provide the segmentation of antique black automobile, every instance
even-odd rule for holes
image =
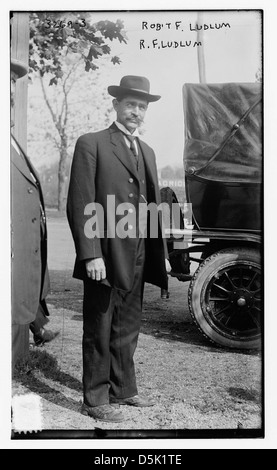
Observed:
[[[171,214],[170,233],[168,245],[172,267],[172,275],[183,281],[189,281],[188,298],[190,313],[203,334],[213,342],[226,348],[253,349],[261,346],[263,319],[263,287],[262,200],[262,89],[260,83],[226,83],[224,84],[185,84],[183,90],[185,125],[184,169],[185,173],[186,208],[191,207],[191,220],[186,219],[184,209],[180,207],[184,217],[179,228],[174,225],[174,213]],[[175,193],[168,188],[163,188],[161,192],[162,200],[171,204],[177,201]],[[199,263],[198,268],[191,273],[191,266]]]

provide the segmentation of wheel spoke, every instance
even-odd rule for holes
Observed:
[[[258,290],[250,291],[254,294],[256,294],[261,292],[261,288],[256,289]]]
[[[226,298],[220,297],[210,297],[209,300],[212,301],[225,301],[223,302],[229,301],[229,297],[224,297]]]
[[[252,312],[248,312],[248,316],[251,318],[252,322],[256,325],[257,329],[260,329],[260,319],[258,315],[258,317],[252,314],[250,313]],[[253,306],[252,313],[254,308],[256,310],[260,313],[260,309],[256,308],[258,307]]]
[[[226,312],[226,310],[228,310],[231,306],[228,302],[228,305],[224,307],[223,307],[218,311],[214,313],[216,314],[214,314],[216,317],[224,312]]]
[[[233,282],[227,272],[226,270],[224,273],[224,274],[229,282],[233,288],[236,288],[235,284]]]
[[[232,320],[235,313],[231,313],[227,314],[227,310],[231,307],[230,306],[229,304],[224,311],[221,311],[221,313],[217,312],[215,316],[216,316],[218,322],[222,325],[224,325],[224,327],[228,327],[228,325]]]
[[[232,292],[228,290],[227,289],[215,283],[214,282],[213,286],[216,287],[226,293],[229,294]]]
[[[258,275],[258,274],[259,273],[255,272],[252,278],[248,284],[247,287],[250,291],[250,288],[254,281]]]
[[[260,329],[260,325],[261,327],[259,320],[256,318],[252,316],[251,317],[251,318],[253,322],[256,326],[259,330]]]
[[[232,315],[228,315],[230,316],[228,317],[226,323],[225,321],[225,326],[228,326],[229,322],[232,320],[236,313],[235,311]]]

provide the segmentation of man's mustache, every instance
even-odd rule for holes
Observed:
[[[139,126],[143,124],[144,120],[142,118],[136,117],[138,118],[128,118],[128,121],[134,122],[139,125]]]

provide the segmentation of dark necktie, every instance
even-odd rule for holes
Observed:
[[[134,141],[136,137],[128,134],[129,135],[125,134],[127,138],[130,142],[130,148],[132,152],[136,159],[138,158],[137,151],[136,153],[136,148],[134,142]]]

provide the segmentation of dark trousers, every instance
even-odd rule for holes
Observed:
[[[39,305],[36,316],[35,320],[31,323],[30,324],[30,329],[33,334],[39,334],[42,327],[43,328],[49,321],[49,320],[46,315],[45,310],[45,306],[44,308],[45,301],[42,301]]]
[[[144,239],[139,240],[133,287],[131,291],[124,293],[97,282],[88,279],[84,281],[83,324],[83,379],[84,403],[89,406],[96,406],[109,403],[109,396],[120,398],[132,397],[138,393],[137,389],[134,362],[133,358],[137,344],[141,320],[143,289],[143,274],[145,255]]]
[[[29,356],[29,328],[33,334],[38,334],[43,326],[48,323],[49,319],[46,316],[44,308],[45,301],[42,301],[39,305],[37,312],[36,317],[32,323],[24,325],[13,324],[12,327],[12,371],[14,371],[16,363],[21,360],[28,360]]]

